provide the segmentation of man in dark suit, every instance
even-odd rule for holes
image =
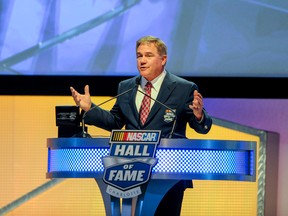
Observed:
[[[204,108],[202,95],[198,91],[198,86],[194,83],[169,73],[165,68],[167,60],[167,48],[165,44],[161,39],[151,36],[145,36],[136,42],[137,67],[140,75],[120,82],[118,88],[118,94],[127,91],[127,93],[118,97],[112,109],[108,111],[96,106],[91,100],[88,85],[85,86],[83,95],[79,93],[72,87],[70,88],[75,103],[80,106],[82,110],[86,111],[85,119],[85,123],[99,127],[110,131],[123,128],[133,130],[161,130],[162,137],[179,138],[186,138],[186,128],[187,124],[197,132],[203,134],[207,134],[212,126],[212,119]],[[158,207],[155,215],[163,215],[176,216],[180,215],[182,202],[184,191],[187,187],[192,187],[192,181],[179,181],[165,196]],[[158,101],[150,100],[148,109],[149,113],[145,122],[141,122],[140,115],[143,109],[141,103],[145,95],[141,92],[146,92],[147,88],[145,86],[148,81],[152,84],[150,92],[152,98]],[[173,130],[174,121],[176,123]]]

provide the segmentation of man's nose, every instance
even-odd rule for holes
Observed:
[[[147,58],[146,57],[142,57],[140,61],[142,63],[140,64],[145,63],[147,62]]]

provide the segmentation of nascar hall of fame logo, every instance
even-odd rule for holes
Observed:
[[[174,111],[167,109],[165,111],[164,117],[164,121],[168,123],[169,122],[170,122],[174,121],[175,117],[176,110],[172,110]]]
[[[113,130],[110,139],[110,155],[102,158],[104,166],[104,174],[103,179],[107,186],[106,192],[114,197],[123,198],[131,198],[142,194],[140,186],[149,181],[152,169],[152,168],[156,163],[155,152],[160,139],[161,131],[157,130]]]

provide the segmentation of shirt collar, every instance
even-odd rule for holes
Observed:
[[[161,74],[151,81],[152,85],[153,85],[153,89],[157,92],[159,92],[161,86],[167,72],[166,71],[165,69]],[[142,76],[141,83],[141,87],[143,90],[145,86],[148,81],[149,80],[147,80],[143,77]]]

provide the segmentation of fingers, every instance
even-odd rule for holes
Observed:
[[[84,90],[85,95],[90,95],[89,89],[89,85],[85,85]]]
[[[202,113],[203,109],[203,98],[201,94],[196,90],[194,92],[194,98],[192,102],[189,106],[190,109],[192,109],[195,116],[197,120],[200,120],[202,118],[203,112]]]
[[[72,87],[70,87],[70,90],[72,94],[72,96],[74,100],[74,101],[78,107],[80,105],[81,97],[81,95]]]
[[[194,92],[194,100],[192,101],[192,105],[193,109],[200,110],[202,110],[203,106],[203,98],[201,94],[196,90]]]
[[[192,102],[189,106],[189,108],[193,110],[194,112],[195,115],[195,111],[196,112],[202,113],[203,105],[203,98],[201,94],[196,90],[194,92],[194,98]]]
[[[201,94],[196,90],[194,92],[194,99],[197,98],[197,99],[201,99],[202,101],[203,98]]]
[[[189,105],[189,108],[196,111],[201,110],[203,109],[203,105],[200,104],[200,103],[193,101],[192,104]]]
[[[72,94],[72,96],[76,105],[82,107],[80,108],[86,111],[89,110],[91,106],[91,102],[89,89],[89,85],[85,85],[84,90],[84,94],[81,94],[78,92],[72,87],[70,87],[70,90]]]
[[[71,91],[73,97],[77,94],[79,93],[72,87],[70,87],[70,91]]]

